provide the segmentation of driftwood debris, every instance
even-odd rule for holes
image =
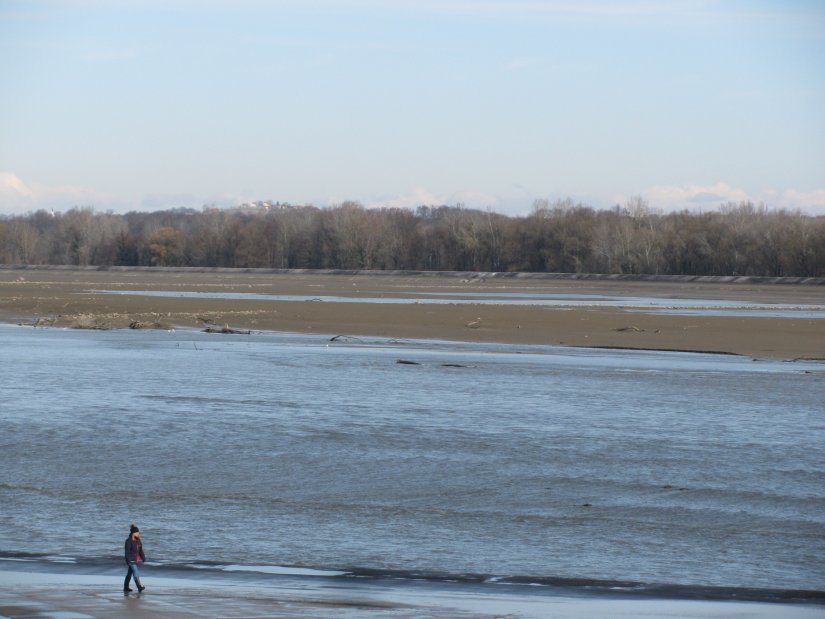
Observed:
[[[136,320],[129,323],[129,328],[135,330],[172,330],[173,328],[171,325],[157,321],[153,322],[144,322]]]
[[[439,367],[450,368],[465,368],[472,367],[465,365],[454,363],[441,363]],[[415,366],[423,365],[422,363],[410,360],[402,359],[398,359],[395,364],[410,365],[417,365]]]
[[[206,327],[203,331],[207,333],[230,334],[250,335],[252,330],[245,330],[230,328],[227,324],[222,327]]]
[[[340,334],[342,335],[337,335],[330,338],[329,342],[363,342],[362,338]]]

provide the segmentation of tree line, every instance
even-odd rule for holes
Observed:
[[[395,208],[368,209],[353,201],[326,208],[310,206],[280,206],[267,210],[202,208],[116,214],[87,207],[56,214],[43,211],[0,218],[0,264],[152,266],[192,266],[205,267],[540,272],[680,275],[825,276],[825,217],[768,208],[748,202],[726,204],[713,211],[660,213],[638,197],[624,205],[603,211],[569,200],[535,202],[528,216],[512,216],[457,206],[422,206],[414,210]]]

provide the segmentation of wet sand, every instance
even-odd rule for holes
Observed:
[[[490,294],[558,294],[717,300],[790,306],[825,305],[825,287],[818,285],[602,280],[587,280],[372,274],[331,274],[324,272],[259,273],[239,271],[11,269],[0,268],[0,321],[43,326],[86,328],[204,328],[208,326],[338,335],[577,346],[690,351],[741,354],[756,358],[825,359],[825,318],[791,317],[684,315],[632,312],[624,308],[581,305],[558,306],[356,302],[346,303],[328,301],[154,297],[101,294],[92,291],[150,291],[244,293],[314,297],[331,296],[373,300],[403,298],[422,293],[448,293],[467,300]]]
[[[338,274],[308,272],[274,273],[175,271],[17,270],[0,268],[0,321],[45,326],[88,328],[125,328],[131,325],[147,328],[202,328],[213,325],[244,329],[361,336],[648,349],[744,354],[756,358],[825,359],[825,322],[822,318],[745,316],[691,316],[633,312],[619,307],[408,303],[404,304],[349,303],[247,299],[186,298],[99,294],[91,291],[150,291],[248,293],[279,295],[404,298],[421,293],[448,293],[456,296],[509,293],[595,295],[739,301],[747,303],[799,305],[825,303],[823,286],[689,282],[492,278],[451,276]]]
[[[80,619],[151,618],[183,619],[196,618],[305,618],[366,619],[373,618],[422,619],[490,619],[497,617],[532,619],[559,617],[578,619],[649,617],[743,619],[804,619],[822,616],[822,607],[817,605],[755,602],[652,599],[603,595],[566,595],[562,593],[525,590],[491,591],[483,586],[384,581],[335,583],[322,578],[285,576],[271,579],[265,586],[252,586],[231,581],[220,582],[191,578],[156,577],[149,566],[144,571],[145,593],[125,596],[117,589],[122,585],[122,574],[114,570],[95,574],[71,573],[70,568],[62,568],[51,573],[0,570],[0,617],[20,619],[51,618]]]

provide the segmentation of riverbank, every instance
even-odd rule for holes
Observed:
[[[727,353],[777,359],[817,359],[825,357],[825,319],[811,316],[802,309],[825,306],[825,289],[818,285],[783,284],[730,278],[712,281],[542,278],[469,275],[380,274],[313,272],[275,272],[123,269],[117,270],[0,268],[0,321],[43,326],[86,328],[200,328],[228,326],[235,329],[404,338]],[[697,309],[692,313],[670,313],[668,300],[677,308],[689,301]],[[784,312],[745,312],[741,309],[781,307]],[[190,296],[148,296],[140,293]]]

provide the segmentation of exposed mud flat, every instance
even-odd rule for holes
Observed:
[[[260,330],[472,341],[732,353],[760,358],[815,359],[825,358],[825,319],[801,316],[776,317],[731,315],[673,315],[632,311],[618,306],[580,304],[589,295],[667,299],[707,299],[796,306],[825,305],[825,289],[816,282],[754,278],[577,278],[503,274],[429,274],[308,271],[260,272],[252,270],[154,269],[4,269],[0,269],[0,321],[34,325],[88,329],[139,328],[171,329],[177,327],[200,328],[218,327],[234,330]],[[580,296],[579,304],[552,306],[467,303],[488,294],[551,294]],[[243,293],[316,297],[351,297],[352,303],[272,300],[257,298],[213,298],[207,293]],[[446,294],[462,303],[383,303],[379,301],[431,293]],[[163,297],[103,294],[99,291],[204,292],[203,296]]]

